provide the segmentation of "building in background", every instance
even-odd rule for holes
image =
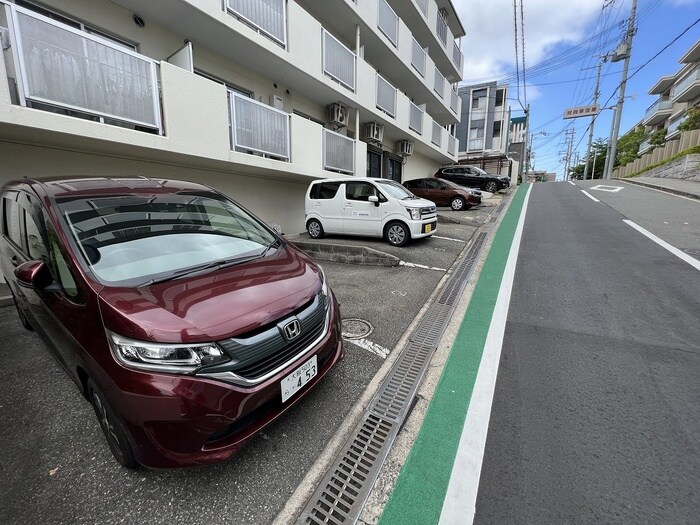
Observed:
[[[383,177],[401,180],[431,175],[441,165],[457,161],[457,140],[454,134],[461,110],[455,86],[461,80],[463,59],[458,42],[465,32],[450,0],[357,0],[268,0],[252,2],[241,0],[43,0],[39,2],[0,0],[0,27],[3,54],[0,64],[0,182],[24,176],[135,176],[185,179],[211,185],[236,199],[268,223],[279,224],[287,234],[304,230],[304,193],[313,179],[346,175]]]

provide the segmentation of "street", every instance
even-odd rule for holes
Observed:
[[[614,181],[578,183],[534,184],[527,213],[507,321],[477,499],[475,523],[572,523],[623,522],[694,523],[700,513],[700,498],[696,490],[700,479],[700,280],[697,267],[677,257],[622,221],[630,220],[688,254],[700,249],[700,202]]]

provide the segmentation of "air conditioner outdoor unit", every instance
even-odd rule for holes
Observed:
[[[365,123],[364,130],[364,140],[371,143],[381,143],[383,139],[383,125],[378,124],[375,122]]]
[[[409,140],[403,140],[399,142],[399,155],[403,157],[407,157],[413,155],[414,142]]]
[[[349,112],[348,107],[344,105],[339,103],[334,103],[328,106],[328,119],[331,124],[342,127],[347,126],[349,119]]]

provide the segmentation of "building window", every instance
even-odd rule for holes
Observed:
[[[480,89],[472,91],[472,109],[485,108],[486,99],[487,95],[487,89]]]
[[[367,177],[378,178],[382,178],[382,154],[379,152],[371,150],[368,147],[367,154]]]
[[[501,128],[502,122],[500,121],[495,121],[493,127],[493,137],[496,138],[500,137],[501,133]]]
[[[496,93],[496,95],[495,106],[498,107],[503,106],[504,103],[505,89],[498,89]]]

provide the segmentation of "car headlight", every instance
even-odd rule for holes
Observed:
[[[224,363],[230,359],[219,346],[214,343],[194,344],[165,344],[136,341],[108,332],[108,339],[113,352],[119,361],[128,366],[153,371],[181,373],[185,374],[190,373],[201,367]]]
[[[420,220],[421,217],[420,208],[406,208],[412,220]]]
[[[324,297],[328,297],[328,288],[327,279],[324,271],[321,265],[317,265],[322,283],[321,292],[324,296]]]

